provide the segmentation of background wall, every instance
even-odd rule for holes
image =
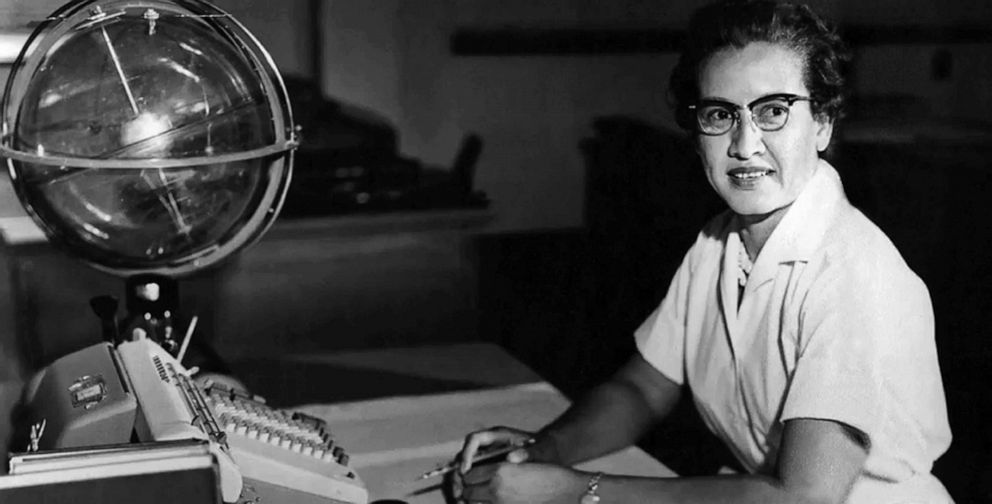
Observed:
[[[441,0],[420,3],[400,0],[286,0],[275,4],[261,0],[218,0],[214,3],[231,13],[257,35],[285,74],[318,78],[325,95],[386,119],[398,129],[401,152],[435,166],[448,167],[464,134],[479,133],[486,144],[476,172],[476,186],[492,198],[497,215],[490,229],[502,231],[572,227],[583,225],[584,166],[577,144],[589,133],[593,118],[602,115],[628,114],[665,128],[675,128],[663,95],[674,55],[665,53],[581,56],[469,57],[451,55],[448,38],[458,28],[540,27],[545,28],[682,28],[699,0],[649,1],[545,0],[541,1]],[[985,44],[918,43],[909,45],[882,44],[859,48],[854,80],[858,93],[873,97],[910,97],[909,117],[932,116],[984,120],[992,113],[992,55]],[[967,26],[992,27],[992,4],[981,0],[884,0],[869,2],[853,0],[816,0],[808,3],[844,24],[870,24],[902,28]],[[59,1],[0,0],[0,29],[22,29],[63,3]],[[942,57],[948,72],[934,77]]]
[[[340,0],[320,1],[319,50],[314,52],[306,43],[305,0],[282,2],[274,12],[267,2],[226,0],[218,3],[229,7],[268,45],[285,72],[319,76],[324,93],[384,117],[398,128],[403,153],[434,165],[449,166],[463,134],[478,132],[486,143],[476,174],[477,187],[490,195],[498,215],[491,229],[505,231],[581,226],[583,218],[584,169],[577,143],[589,133],[593,117],[627,113],[663,127],[675,128],[663,95],[675,55],[662,53],[622,55],[492,57],[451,55],[448,40],[456,28],[538,27],[543,28],[682,28],[699,0],[598,2],[593,0],[559,0],[529,1],[451,0],[425,2]],[[868,95],[905,95],[914,99],[912,114],[983,119],[992,111],[992,59],[985,44],[918,44],[908,45],[874,45],[860,50],[854,76],[858,91]],[[820,0],[809,3],[843,23],[905,27],[992,26],[992,4],[979,0],[940,2],[933,0],[886,1]],[[950,53],[950,75],[934,79],[935,57]],[[320,69],[309,68],[303,60],[319,51]]]

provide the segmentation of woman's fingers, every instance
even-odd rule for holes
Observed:
[[[478,466],[473,466],[473,462],[484,448],[491,445],[510,445],[519,444],[533,437],[531,433],[516,429],[501,426],[471,433],[465,439],[462,449],[456,457],[459,462],[459,469],[450,475],[450,487],[452,496],[461,502],[492,502],[492,493],[490,482],[494,470],[500,464],[485,464]],[[526,448],[519,448],[507,454],[505,460],[516,464],[529,460],[530,456]]]
[[[530,452],[525,448],[520,448],[509,453],[506,458],[507,462],[517,464],[525,462],[530,458]]]
[[[526,432],[505,427],[497,427],[475,432],[468,435],[459,456],[460,460],[459,470],[463,473],[469,471],[472,467],[472,462],[482,447],[495,444],[509,444],[518,443],[529,438],[530,434]]]
[[[464,491],[471,487],[488,484],[492,477],[495,470],[498,467],[497,463],[492,465],[485,465],[477,467],[462,476],[463,481]]]
[[[463,486],[461,490],[461,499],[467,502],[492,502],[493,496],[490,484],[496,467],[495,465],[486,465],[477,467],[463,475]]]
[[[469,471],[472,467],[473,460],[481,447],[494,443],[502,437],[497,432],[490,430],[473,433],[467,436],[464,445],[460,454],[460,472],[465,473]]]

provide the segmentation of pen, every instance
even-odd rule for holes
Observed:
[[[477,453],[472,460],[473,464],[480,462],[487,461],[500,456],[506,455],[520,448],[534,444],[536,440],[533,437],[516,444],[512,444],[499,448]],[[460,466],[460,461],[455,460],[423,474],[419,479],[426,479],[446,474],[455,470]]]

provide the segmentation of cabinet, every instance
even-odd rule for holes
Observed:
[[[297,352],[350,348],[398,346],[471,340],[477,336],[477,276],[473,236],[492,217],[488,210],[454,210],[304,219],[278,222],[259,243],[243,253],[218,273],[215,294],[215,343],[221,354],[233,356],[263,355],[289,348]]]
[[[233,359],[293,351],[299,352],[464,341],[476,338],[477,285],[472,234],[492,218],[488,210],[452,210],[279,220],[260,241],[217,267],[180,280],[180,329],[196,314],[199,318],[195,337],[206,338],[223,357]],[[6,275],[6,327],[17,337],[10,343],[28,358],[31,368],[99,340],[100,324],[87,303],[91,297],[107,293],[123,298],[124,280],[98,271],[52,247],[26,216],[0,219]]]

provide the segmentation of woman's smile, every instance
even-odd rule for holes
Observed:
[[[749,167],[740,167],[732,169],[728,172],[728,177],[730,184],[736,188],[746,190],[752,190],[756,188],[765,177],[774,174],[774,170],[765,168]]]

